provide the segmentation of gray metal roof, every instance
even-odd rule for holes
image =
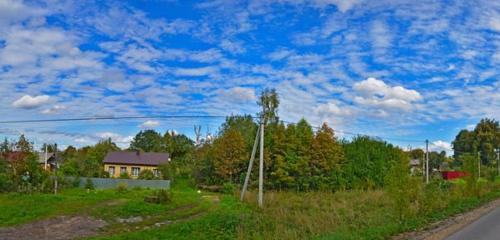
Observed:
[[[161,164],[168,163],[169,159],[169,154],[167,153],[145,152],[127,151],[119,151],[115,152],[109,152],[103,161],[103,163],[108,164],[136,165],[157,166]]]

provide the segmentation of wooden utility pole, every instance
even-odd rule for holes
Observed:
[[[429,182],[429,153],[428,148],[429,140],[426,140],[426,184],[430,183]]]
[[[262,119],[260,125],[260,149],[259,168],[259,186],[258,201],[259,207],[262,207],[263,205],[263,176],[264,161],[263,163],[264,157],[264,119]]]
[[[253,147],[250,160],[249,163],[245,180],[242,191],[241,190],[240,200],[243,201],[248,185],[248,184],[250,177],[256,152],[257,146],[259,142],[260,134],[260,129],[261,125],[260,124],[257,130]]]

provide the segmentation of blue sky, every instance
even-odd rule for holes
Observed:
[[[500,60],[500,1],[369,1],[365,0],[195,1],[154,0],[148,1],[28,1],[0,0],[0,114],[2,120],[37,119],[90,116],[163,115],[225,115],[257,112],[256,97],[263,88],[277,88],[281,98],[280,115],[284,121],[298,121],[303,116],[315,126],[327,121],[341,137],[350,137],[343,132],[354,132],[380,136],[403,147],[421,147],[424,139],[429,139],[436,150],[449,149],[449,143],[460,129],[469,128],[483,117],[500,118],[499,64]],[[0,136],[12,138],[23,132],[38,144],[56,141],[60,144],[81,146],[91,144],[104,137],[110,137],[125,147],[133,135],[141,129],[152,128],[162,131],[170,129],[193,136],[193,124],[202,125],[204,132],[216,132],[221,120],[184,119],[180,120],[146,119],[142,120],[0,125]]]

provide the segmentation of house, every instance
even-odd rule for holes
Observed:
[[[416,174],[416,171],[420,169],[420,160],[418,159],[411,159],[409,162],[410,170],[412,174]]]
[[[143,152],[135,151],[117,151],[115,152],[109,152],[103,161],[104,166],[104,170],[109,173],[110,177],[118,178],[121,174],[126,173],[132,178],[137,178],[142,170],[151,170],[155,176],[160,176],[159,165],[168,163],[170,160],[168,153]]]
[[[51,171],[55,169],[57,165],[56,160],[56,155],[53,153],[38,152],[38,162],[39,164],[43,169]],[[58,158],[60,161],[59,157]]]

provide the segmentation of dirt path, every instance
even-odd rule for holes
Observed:
[[[488,213],[500,206],[500,199],[498,199],[482,206],[469,212],[457,215],[450,218],[433,224],[426,229],[421,231],[404,233],[397,236],[392,239],[394,240],[410,239],[419,240],[439,240],[444,239],[454,233]]]
[[[86,216],[61,216],[33,222],[17,226],[5,228],[0,228],[0,239],[5,240],[29,240],[33,239],[42,240],[63,240],[79,238],[93,236],[97,234],[100,228],[106,226],[106,222]]]

